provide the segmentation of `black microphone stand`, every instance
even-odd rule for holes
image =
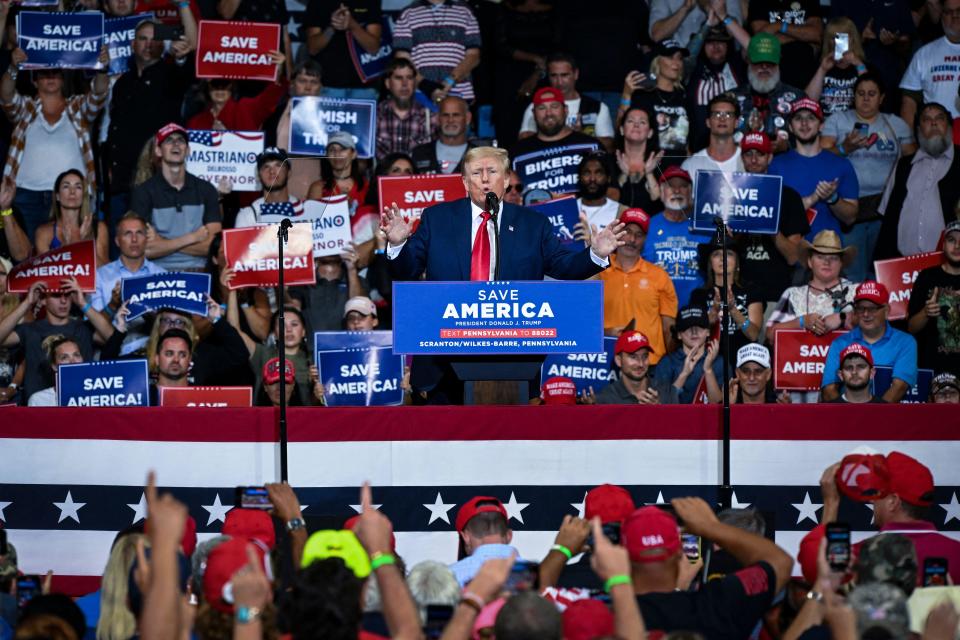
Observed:
[[[720,339],[723,345],[723,369],[724,367],[722,398],[722,481],[719,494],[719,500],[722,508],[730,508],[732,504],[732,490],[730,475],[730,450],[731,444],[729,388],[730,376],[730,337],[729,333],[730,321],[727,294],[729,287],[727,260],[727,225],[721,216],[715,216],[714,223],[717,228],[717,240],[721,247],[722,255],[722,293],[720,297],[720,312],[723,319],[720,329]]]
[[[279,289],[278,322],[276,330],[276,338],[280,361],[279,394],[280,392],[279,417],[280,459],[280,473],[282,482],[288,481],[288,438],[286,413],[287,405],[287,399],[285,389],[285,366],[286,362],[284,338],[285,323],[284,316],[284,279],[283,252],[284,246],[288,239],[288,230],[292,227],[292,223],[288,217],[280,222],[278,230],[278,285]]]
[[[494,192],[486,192],[486,205],[494,226],[495,254],[494,271],[494,281],[500,281],[500,238],[498,222],[499,200]]]

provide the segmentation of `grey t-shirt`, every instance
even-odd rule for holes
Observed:
[[[23,397],[28,398],[34,393],[50,386],[54,382],[49,373],[49,365],[41,347],[43,340],[50,335],[61,334],[76,340],[85,363],[93,359],[92,331],[82,322],[71,318],[66,325],[54,326],[44,319],[17,325],[15,331],[25,352],[26,366],[23,387]]]
[[[882,194],[886,183],[901,154],[902,145],[914,143],[913,134],[905,121],[897,115],[880,113],[874,122],[869,124],[868,136],[876,135],[876,139],[870,147],[856,150],[847,156],[853,166],[860,185],[860,197]],[[826,119],[821,135],[835,138],[837,145],[841,144],[848,134],[854,129],[854,125],[858,120],[855,110],[852,109],[832,115]]]
[[[467,144],[457,145],[453,146],[444,144],[438,140],[436,143],[436,150],[437,158],[441,173],[448,174],[453,173],[458,166],[467,148]]]
[[[637,398],[627,390],[621,379],[613,381],[596,394],[596,404],[639,404]],[[672,381],[666,381],[649,378],[649,388],[657,391],[660,404],[679,404],[678,390],[672,385]]]

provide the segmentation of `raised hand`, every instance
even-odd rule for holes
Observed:
[[[592,235],[590,245],[594,253],[601,258],[605,258],[611,254],[619,247],[625,243],[623,239],[625,232],[625,223],[618,222],[607,226],[602,230],[598,231],[595,225],[591,225],[591,229]]]
[[[385,206],[381,215],[380,225],[379,229],[385,234],[387,240],[390,244],[395,246],[403,243],[409,238],[412,233],[412,224],[406,221],[400,213],[399,208],[394,201],[390,206]]]

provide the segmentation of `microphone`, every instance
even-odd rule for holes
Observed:
[[[288,217],[284,217],[280,222],[277,234],[279,239],[285,242],[288,240],[288,231],[292,226],[292,221]]]
[[[493,218],[496,218],[498,212],[499,206],[499,200],[497,196],[494,192],[490,191],[485,194],[485,202],[486,208]]]
[[[485,195],[485,203],[488,214],[489,213],[494,224],[493,228],[494,232],[495,247],[494,262],[494,279],[500,281],[500,240],[499,227],[497,218],[499,206],[499,200],[496,194],[489,190]]]

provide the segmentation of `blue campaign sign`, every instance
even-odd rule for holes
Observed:
[[[548,218],[552,224],[555,232],[561,243],[568,244],[574,242],[574,227],[579,221],[579,210],[575,196],[571,195],[530,205],[532,209],[537,210]]]
[[[63,68],[76,68],[97,69],[101,68],[98,58],[104,39],[104,15],[98,12],[58,13],[25,11],[17,15],[18,46],[27,54],[27,60],[19,68],[26,69]]]
[[[314,334],[314,351],[320,380],[324,388],[324,396],[328,406],[385,406],[403,404],[402,380],[403,376],[403,357],[392,353],[392,334],[386,330],[365,332],[318,332]]]
[[[128,321],[139,317],[150,311],[165,308],[173,308],[184,312],[203,316],[207,315],[207,297],[210,292],[211,278],[209,274],[178,272],[168,272],[154,275],[121,279],[121,299],[127,302],[130,313]]]
[[[343,99],[320,97],[292,97],[289,151],[295,155],[307,155],[322,156],[326,154],[326,146],[329,135],[341,131],[349,133],[356,143],[357,155],[361,158],[372,158],[375,150],[376,101],[363,99]]]
[[[613,369],[615,337],[603,337],[604,353],[587,353],[553,354],[547,356],[543,363],[541,370],[541,383],[553,377],[560,376],[569,378],[575,383],[578,394],[590,387],[596,392],[603,388],[616,378],[616,374]]]
[[[782,177],[769,175],[698,170],[696,176],[696,190],[694,198],[693,229],[703,231],[715,231],[715,219],[720,215],[734,232],[762,234],[776,234],[779,228],[780,202],[782,191]]]
[[[149,406],[149,383],[147,362],[144,358],[137,360],[107,361],[59,365],[57,373],[57,391],[58,407],[96,407]]]
[[[566,193],[576,191],[578,182],[578,167],[584,155],[597,149],[597,145],[592,143],[560,146],[529,153],[516,157],[513,161],[513,168],[517,173],[526,189],[541,189],[554,193]]]
[[[401,354],[467,355],[603,353],[603,282],[593,281],[444,282],[394,282],[393,291],[394,322],[394,352]]]
[[[383,13],[381,17],[381,45],[377,52],[371,54],[364,50],[353,35],[347,32],[347,43],[350,56],[359,77],[365,83],[371,79],[378,77],[384,72],[388,63],[393,58],[392,38],[393,28],[395,23],[393,14]]]
[[[129,62],[132,55],[132,45],[135,35],[136,25],[145,20],[153,20],[155,16],[152,12],[148,12],[134,15],[116,18],[105,19],[105,41],[110,53],[109,75],[119,75],[127,71]]]
[[[900,403],[927,403],[930,394],[934,372],[930,369],[917,369],[917,383],[906,392]],[[873,396],[881,396],[888,390],[892,383],[892,367],[886,366],[876,366],[873,384],[874,389]]]

